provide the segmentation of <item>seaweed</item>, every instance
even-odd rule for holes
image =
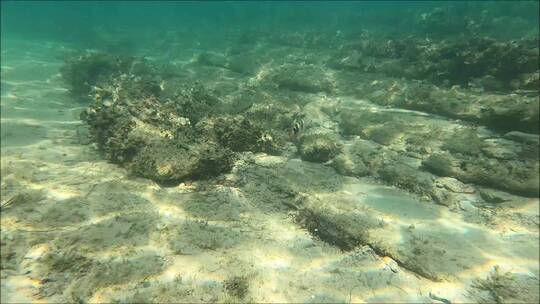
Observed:
[[[81,98],[87,98],[91,91],[93,86],[97,86],[100,82],[113,75],[119,75],[128,72],[131,65],[134,59],[129,57],[123,57],[97,52],[87,52],[78,56],[66,58],[66,62],[60,71],[64,80],[68,85],[72,94]]]
[[[237,298],[241,299],[245,297],[249,291],[249,282],[247,278],[242,276],[234,276],[227,278],[223,283],[223,287],[226,292],[230,295]]]
[[[472,287],[473,288],[469,293],[481,303],[507,303],[511,302],[516,303],[535,303],[539,301],[538,278],[528,276],[523,274],[513,273],[509,271],[505,272],[501,271],[498,265],[494,267],[492,272],[484,279],[478,279],[473,282]],[[477,291],[483,291],[484,293]]]
[[[452,165],[452,159],[446,155],[442,154],[432,154],[427,158],[422,161],[422,167],[426,170],[434,174],[441,176],[455,176],[454,170],[455,171]]]

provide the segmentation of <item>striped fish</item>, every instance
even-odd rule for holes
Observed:
[[[290,134],[291,138],[297,138],[304,128],[304,124],[305,125],[303,117],[304,117],[304,114],[300,113],[295,113],[293,116],[293,121],[292,126],[290,130]]]

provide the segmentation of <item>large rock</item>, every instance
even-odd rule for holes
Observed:
[[[211,115],[215,113],[212,106],[218,101],[200,85],[178,87],[176,93],[170,92],[163,95],[143,94],[138,90],[140,78],[126,76],[109,79],[106,86],[95,92],[95,100],[81,115],[81,119],[88,123],[90,137],[108,160],[122,165],[138,175],[163,183],[174,183],[187,179],[208,178],[230,171],[236,158],[235,152],[278,152],[283,144],[273,133],[254,122],[240,116],[232,117],[225,115],[217,118]]]

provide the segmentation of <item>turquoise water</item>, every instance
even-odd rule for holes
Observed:
[[[470,14],[478,23],[481,18],[492,20],[480,20],[487,23],[494,22],[492,26],[486,26],[486,31],[493,35],[516,39],[527,33],[534,34],[538,32],[538,1],[482,1],[443,3],[436,1],[367,1],[353,2],[349,1],[315,2],[286,1],[272,2],[229,1],[225,2],[169,1],[136,1],[132,2],[120,1],[27,1],[23,2],[11,1],[3,1],[2,6],[2,34],[4,38],[20,35],[29,39],[56,39],[67,42],[84,44],[95,43],[94,47],[98,47],[99,41],[94,41],[101,31],[110,32],[121,31],[133,36],[142,35],[149,31],[156,31],[155,40],[162,38],[163,32],[172,31],[188,31],[192,33],[202,32],[220,41],[220,36],[244,30],[287,31],[300,29],[313,31],[332,32],[339,30],[346,32],[355,32],[365,29],[383,29],[388,32],[401,34],[429,32],[438,32],[442,35],[458,34],[466,27],[460,18]],[[438,22],[448,22],[453,27],[424,29],[417,23],[423,13],[429,12],[434,8],[443,8],[448,10]]]
[[[1,303],[195,303],[539,303],[539,169],[539,1],[107,1],[1,1],[1,12],[0,186],[1,196]]]

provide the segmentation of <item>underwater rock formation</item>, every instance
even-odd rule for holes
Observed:
[[[106,73],[102,75],[97,72],[101,87],[91,87],[90,92],[93,96],[93,102],[81,115],[81,119],[88,124],[90,137],[108,160],[122,165],[135,174],[160,182],[176,182],[187,179],[212,177],[229,171],[234,164],[236,152],[258,152],[279,153],[285,143],[279,136],[252,120],[239,115],[233,116],[217,113],[216,106],[221,101],[208,92],[201,84],[183,85],[167,90],[160,86],[149,86],[146,79],[130,74],[123,74],[117,77],[115,73]],[[67,65],[73,70],[78,66]]]
[[[433,182],[436,177],[451,177],[467,183],[499,189],[520,195],[535,197],[539,194],[538,179],[538,152],[537,136],[515,131],[507,133],[504,137],[480,128],[464,127],[457,124],[417,115],[413,113],[378,112],[362,111],[345,108],[337,117],[342,133],[347,136],[358,136],[364,140],[354,139],[354,144],[347,146],[343,153],[333,159],[331,165],[340,173],[351,176],[374,176],[385,182],[439,202],[446,201],[447,195],[442,193]],[[444,129],[441,124],[447,125]]]
[[[197,131],[190,127],[189,119],[181,116],[175,111],[176,103],[161,103],[154,97],[145,98],[117,97],[110,98],[98,98],[82,115],[82,119],[89,124],[91,137],[96,142],[106,158],[114,162],[124,165],[136,174],[162,182],[181,180],[193,176],[200,176],[218,174],[231,168],[233,160],[232,151],[219,147],[217,143],[205,138],[197,136]]]
[[[392,77],[402,77],[427,81],[427,82],[448,87],[459,85],[463,87],[479,87],[486,91],[505,92],[520,90],[536,90],[538,86],[539,57],[538,37],[528,38],[512,41],[500,40],[486,36],[474,36],[470,38],[436,39],[438,40],[422,39],[414,36],[398,37],[377,37],[370,33],[364,33],[360,42],[344,44],[327,63],[329,67],[340,69],[355,70],[359,72],[377,73]]]
[[[363,97],[378,104],[382,105],[422,111],[481,124],[500,132],[519,131],[538,134],[539,130],[540,104],[538,98],[524,94],[512,94],[480,93],[470,89],[464,89],[455,87],[448,89],[429,84],[403,80],[394,80],[377,81],[363,86],[360,90]]]
[[[423,161],[424,168],[429,171],[440,176],[447,176],[454,177],[464,182],[493,187],[517,194],[526,196],[535,197],[539,195],[538,162],[533,160],[520,160],[502,161],[480,155],[475,157],[464,157],[433,155]]]
[[[334,157],[339,154],[342,148],[342,144],[334,137],[328,134],[309,134],[301,137],[298,144],[300,156],[304,160],[315,162],[326,162]]]

